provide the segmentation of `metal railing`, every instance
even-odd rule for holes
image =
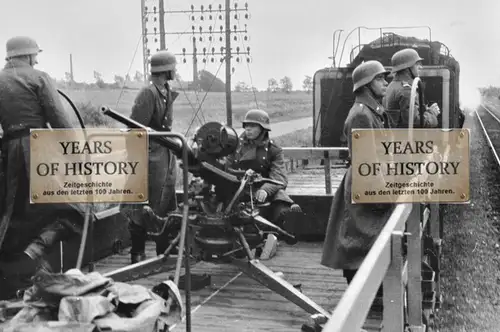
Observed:
[[[422,305],[423,301],[422,286],[422,238],[425,233],[433,238],[435,242],[439,241],[439,227],[440,221],[438,204],[422,205],[417,203],[413,204],[398,204],[375,242],[324,328],[323,332],[359,331],[363,326],[379,286],[383,283],[383,310],[382,331],[405,331],[405,325],[409,326],[410,331],[425,331],[425,326],[422,320]],[[407,256],[403,258],[403,244],[406,236]],[[439,293],[438,285],[435,293]],[[405,306],[408,310],[405,316]]]

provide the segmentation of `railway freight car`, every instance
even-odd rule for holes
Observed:
[[[366,44],[359,43],[350,53],[349,63],[343,67],[334,66],[318,70],[315,74],[313,80],[313,145],[338,147],[346,145],[342,138],[343,126],[348,113],[354,101],[352,75],[354,68],[364,61],[376,60],[382,63],[387,69],[391,70],[391,58],[394,53],[405,48],[414,48],[423,60],[423,69],[420,76],[424,89],[424,102],[429,105],[436,102],[442,111],[439,121],[439,127],[446,128],[461,128],[464,120],[464,114],[460,107],[459,88],[460,67],[458,62],[451,54],[448,47],[440,41],[432,41],[429,34],[429,39],[419,39],[415,37],[399,35],[393,32],[384,32],[385,28],[380,28],[380,37]],[[364,28],[359,27],[350,32],[359,31]],[[390,75],[387,82],[391,81]]]

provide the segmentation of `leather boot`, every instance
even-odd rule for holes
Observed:
[[[283,220],[283,230],[295,236],[299,230],[300,224],[304,215],[299,205],[294,203],[287,212],[282,216]],[[285,238],[284,240],[288,245],[293,245],[297,243],[297,239],[292,240],[292,239]]]
[[[135,264],[142,261],[146,260],[146,255],[143,251],[142,253],[131,253],[131,264]]]
[[[131,264],[134,264],[138,262],[142,261],[146,259],[145,250],[146,238],[147,234],[145,229],[131,221],[129,223],[129,230],[131,237],[132,246],[130,251],[131,255]]]

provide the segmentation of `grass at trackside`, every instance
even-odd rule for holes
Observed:
[[[269,92],[244,93],[234,92],[230,95],[232,99],[233,126],[240,124],[245,114],[249,109],[258,107],[268,112],[273,123],[312,116],[312,94],[298,91],[287,94],[282,92],[273,93]],[[181,92],[174,104],[174,120],[173,127],[184,135],[189,127],[191,132],[197,127],[207,122],[214,121],[226,122],[226,103],[225,94],[213,92],[206,94],[202,92],[196,93],[191,91]],[[106,105],[125,115],[129,115],[138,90],[102,90],[67,90],[63,91],[74,101],[91,123],[97,122],[103,122],[115,127],[118,122],[108,119],[95,120],[101,115],[96,115],[98,107]],[[193,121],[194,115],[201,102],[202,106],[197,118]]]
[[[312,136],[313,138],[312,126],[307,128],[295,131],[291,133],[272,138],[278,146],[283,147],[312,147]]]
[[[478,331],[485,332],[496,332],[500,330],[500,275],[499,236],[498,225],[500,218],[500,206],[498,202],[500,191],[500,176],[498,167],[495,167],[493,158],[475,115],[470,115],[466,122],[474,123],[471,130],[471,156],[470,161],[471,205],[447,205],[445,209],[443,254],[442,259],[442,291],[444,295],[443,307],[438,314],[437,322],[440,332]]]

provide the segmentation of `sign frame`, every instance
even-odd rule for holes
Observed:
[[[351,204],[373,204],[426,203],[451,204],[470,204],[470,157],[471,133],[469,128],[452,128],[448,129],[436,128],[425,128],[405,129],[399,128],[385,129],[353,128],[351,134],[352,141],[351,146],[352,151],[351,170],[352,174],[351,193]],[[394,157],[391,153],[385,158],[378,154],[376,144],[381,144],[380,135],[385,135],[388,139],[387,144],[403,141],[410,144],[416,144],[413,137],[438,137],[442,134],[442,139],[436,143],[432,143],[432,153],[425,154],[415,154],[405,159],[406,154],[395,154],[402,157]],[[437,167],[452,164],[450,170],[458,171],[460,165],[459,175],[455,175],[459,182],[450,182],[451,174],[441,175],[446,180],[440,180],[441,176],[427,174],[415,175],[393,175],[389,174],[389,164],[396,161],[400,163],[432,163]],[[361,163],[375,155],[377,160],[373,162],[373,172],[379,175],[373,175],[369,178],[358,173]],[[397,192],[392,188],[387,189],[382,184],[387,182],[384,177],[391,178],[391,183],[400,187]],[[368,141],[373,142],[370,148],[359,148],[359,146]],[[415,189],[400,190],[405,185]],[[387,167],[387,169],[375,170],[375,164],[381,168]],[[464,153],[450,155],[460,150]],[[419,159],[419,155],[428,157]],[[455,159],[461,161],[453,164]],[[441,188],[444,182],[446,188]],[[432,192],[436,198],[432,199]],[[364,133],[371,132],[369,136]],[[438,146],[439,152],[434,148]],[[423,177],[426,182],[421,182]],[[359,139],[364,137],[364,141]],[[420,167],[429,167],[420,165]]]
[[[149,203],[148,193],[149,189],[149,142],[147,130],[143,129],[129,128],[124,129],[120,128],[39,128],[30,130],[30,181],[29,190],[30,204],[73,204],[78,205],[83,204],[110,203],[145,204]],[[100,191],[101,195],[95,194],[93,189],[91,194],[81,194],[79,198],[67,199],[74,190],[61,190],[62,195],[56,195],[52,194],[50,198],[41,199],[43,191],[39,187],[51,188],[59,185],[64,179],[65,175],[59,175],[45,180],[41,185],[36,182],[41,178],[33,168],[47,161],[46,157],[38,158],[43,153],[44,147],[39,144],[50,144],[58,139],[59,134],[63,139],[72,138],[76,141],[89,143],[93,138],[113,137],[117,138],[114,142],[111,138],[110,144],[122,145],[120,149],[109,153],[123,153],[127,161],[130,157],[130,149],[129,140],[134,136],[141,140],[131,146],[134,150],[133,157],[136,161],[135,167],[140,167],[140,180],[134,180],[143,187],[131,196],[126,193],[108,193],[106,189]],[[107,156],[97,153],[93,157],[88,154],[72,159],[81,162],[92,162],[91,159],[99,157],[103,159]],[[77,174],[85,184],[92,180],[93,173],[85,175]],[[49,136],[48,142],[39,140],[45,136]],[[128,178],[123,177],[124,184],[129,184]],[[112,186],[112,181],[107,181],[106,186]],[[57,164],[56,167],[60,166],[60,162],[50,164]],[[59,155],[59,161],[65,159]],[[39,147],[43,151],[36,151]],[[106,164],[113,163],[107,160]],[[121,167],[119,171],[126,170]],[[54,146],[50,150],[55,151]],[[48,194],[53,190],[47,190]],[[53,155],[49,160],[54,159]]]

